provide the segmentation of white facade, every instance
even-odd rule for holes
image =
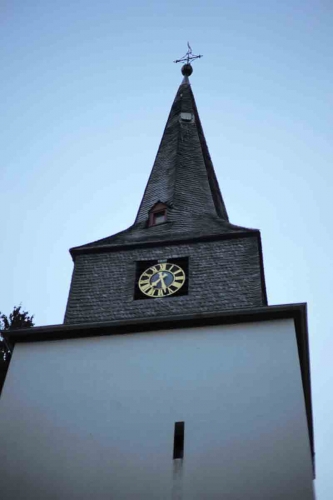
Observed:
[[[0,456],[3,500],[77,500],[178,499],[271,500],[292,499],[313,500],[311,456],[298,354],[293,320],[276,320],[266,322],[194,328],[48,342],[18,343],[15,348],[0,402]],[[172,460],[175,421],[185,421],[184,460]]]

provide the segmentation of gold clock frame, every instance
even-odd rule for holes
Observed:
[[[174,294],[180,290],[185,283],[186,279],[185,271],[178,265],[170,262],[165,262],[161,263],[158,263],[146,269],[140,276],[138,282],[138,286],[141,292],[148,297],[153,298],[160,298],[167,297]],[[173,281],[167,285],[165,281],[165,277],[172,275]],[[157,275],[158,275],[156,279],[152,279]]]

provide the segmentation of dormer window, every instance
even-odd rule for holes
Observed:
[[[151,226],[149,227],[161,224],[167,221],[167,205],[161,202],[157,202],[150,211],[149,214],[149,221],[148,225]]]
[[[153,214],[153,225],[161,224],[162,223],[166,221],[166,211],[164,210],[162,211],[160,211]]]

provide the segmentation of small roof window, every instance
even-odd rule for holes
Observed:
[[[181,121],[187,122],[191,122],[194,121],[194,117],[192,113],[186,112],[182,112],[181,111],[180,116]]]
[[[153,214],[154,224],[155,225],[160,224],[166,221],[166,211],[164,210],[162,211],[156,212]]]
[[[149,226],[153,226],[161,224],[167,221],[167,205],[161,202],[157,202],[152,208],[149,213],[149,219],[148,224]]]

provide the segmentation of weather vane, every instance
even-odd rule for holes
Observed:
[[[174,63],[177,63],[182,62],[188,65],[195,59],[203,57],[202,55],[194,55],[192,52],[191,46],[190,46],[189,42],[187,42],[188,50],[186,54],[180,59],[179,60],[175,60]]]

